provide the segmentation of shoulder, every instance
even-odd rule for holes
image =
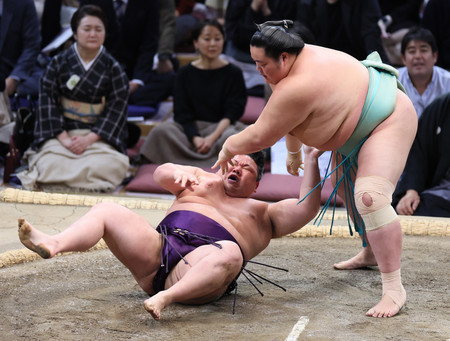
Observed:
[[[46,68],[54,68],[66,62],[66,63],[70,63],[68,59],[75,58],[76,58],[76,55],[74,51],[74,47],[70,45],[70,47],[57,54],[51,58],[49,63]]]
[[[193,73],[197,70],[191,63],[188,64],[178,69],[177,75],[178,77]]]
[[[225,65],[223,69],[227,72],[233,73],[235,75],[242,75],[243,73],[241,69],[233,63],[230,62],[226,65]]]
[[[399,68],[398,69],[399,74],[398,78],[401,82],[405,82],[405,81],[409,80],[409,78],[408,71],[406,67],[401,67]]]
[[[434,66],[433,68],[433,72],[437,74],[437,76],[444,79],[448,79],[450,82],[450,72],[445,69],[442,68],[438,66]]]
[[[403,75],[408,72],[406,66],[404,66],[399,68],[398,67],[398,71],[400,76]]]

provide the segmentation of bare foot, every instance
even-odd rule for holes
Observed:
[[[370,309],[366,312],[366,316],[376,317],[381,318],[388,317],[392,317],[396,315],[401,309],[404,305],[406,300],[406,292],[402,285],[402,293],[404,296],[401,301],[395,303],[393,299],[389,296],[385,294],[382,298],[379,303]]]
[[[165,300],[163,294],[162,296],[162,292],[161,292],[157,294],[144,301],[143,305],[144,305],[145,309],[150,313],[155,320],[160,320],[161,312],[166,306]]]
[[[47,259],[52,257],[50,250],[42,243],[47,239],[45,234],[37,230],[32,226],[23,218],[18,218],[18,231],[19,237],[23,245],[29,249],[35,252],[43,258]]]
[[[333,265],[335,269],[342,270],[351,270],[356,269],[365,268],[369,266],[377,266],[377,262],[371,250],[366,247],[355,256],[348,260],[337,263]]]

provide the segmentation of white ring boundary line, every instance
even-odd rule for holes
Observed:
[[[297,341],[300,335],[304,330],[309,321],[309,318],[306,316],[301,316],[298,321],[294,326],[292,330],[288,336],[285,340],[286,341]]]

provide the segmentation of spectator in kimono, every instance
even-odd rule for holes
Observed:
[[[125,144],[127,133],[126,125],[129,88],[128,78],[119,64],[103,47],[106,26],[103,12],[98,6],[88,5],[79,8],[72,17],[71,24],[76,43],[53,58],[47,67],[41,80],[39,102],[34,133],[34,140],[30,149],[25,153],[24,158],[28,164],[28,170],[21,172],[17,175],[25,189],[48,188],[54,190],[58,188],[93,191],[112,191],[121,183],[127,172],[129,164]]]

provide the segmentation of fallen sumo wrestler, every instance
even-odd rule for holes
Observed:
[[[154,174],[155,181],[175,195],[175,199],[156,229],[143,217],[127,208],[110,202],[97,203],[87,213],[57,235],[48,235],[38,230],[25,220],[19,219],[19,238],[24,245],[44,258],[53,258],[57,253],[73,251],[87,251],[102,238],[111,251],[130,271],[141,288],[152,297],[144,300],[144,306],[154,319],[159,320],[163,309],[173,303],[180,303],[197,305],[211,302],[234,290],[233,314],[235,310],[237,287],[236,279],[242,274],[263,295],[254,282],[268,282],[284,290],[281,286],[244,267],[249,262],[285,271],[285,269],[251,261],[257,255],[267,247],[271,239],[295,232],[312,220],[318,212],[320,205],[320,189],[316,189],[301,204],[297,204],[299,198],[309,192],[320,179],[318,164],[319,151],[313,148],[305,148],[305,171],[298,198],[287,199],[273,204],[249,198],[258,186],[264,167],[264,154],[259,152],[248,155],[238,155],[233,158],[233,165],[226,174],[206,172],[199,168],[168,163],[158,167]]]

